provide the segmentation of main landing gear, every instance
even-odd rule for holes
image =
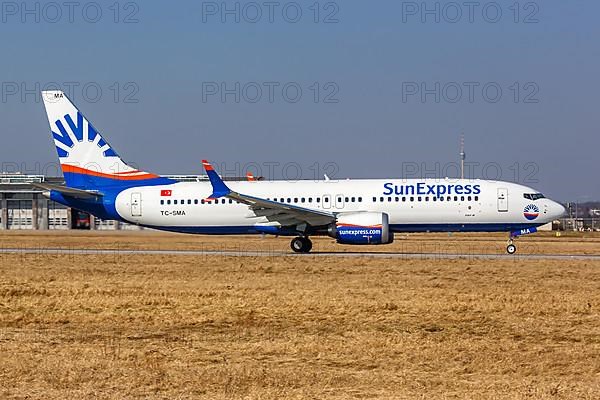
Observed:
[[[308,253],[311,251],[312,247],[312,241],[307,237],[300,236],[293,239],[292,240],[290,244],[292,250],[297,253]]]
[[[514,245],[514,241],[515,237],[514,238],[511,234],[509,237],[508,244],[506,249],[507,253],[512,255],[513,254],[515,253],[517,249],[515,243]]]

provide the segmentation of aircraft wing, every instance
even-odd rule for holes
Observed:
[[[91,191],[72,188],[60,185],[49,184],[45,183],[33,183],[32,186],[47,190],[52,190],[60,193],[66,196],[79,199],[97,199],[103,196],[103,194],[99,192],[95,191]]]
[[[289,204],[273,201],[239,193],[233,191],[226,185],[207,160],[203,160],[203,164],[213,188],[213,193],[208,200],[213,200],[221,197],[225,197],[247,205],[256,215],[265,217],[272,222],[277,222],[283,226],[292,226],[304,224],[308,224],[312,226],[321,226],[334,222],[336,218],[334,213],[310,209]]]

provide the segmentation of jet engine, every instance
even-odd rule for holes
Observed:
[[[392,243],[394,237],[389,227],[389,219],[388,214],[376,212],[358,212],[354,213],[343,213],[338,215],[336,222],[330,225],[328,229],[328,235],[336,239],[338,243],[342,244],[363,245],[387,244]]]

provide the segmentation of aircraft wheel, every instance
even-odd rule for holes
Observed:
[[[516,246],[513,244],[509,244],[506,249],[508,254],[514,254],[516,251]]]
[[[309,253],[312,248],[312,243],[309,238],[303,237],[297,237],[291,240],[290,246],[293,251],[297,253]]]
[[[305,238],[304,239],[307,247],[306,248],[306,253],[309,253],[312,249],[313,245],[311,240],[307,237]]]

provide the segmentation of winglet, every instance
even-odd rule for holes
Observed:
[[[202,163],[206,172],[208,176],[213,189],[213,194],[206,200],[213,200],[228,195],[231,191],[216,172],[210,163],[206,160],[202,160]]]

